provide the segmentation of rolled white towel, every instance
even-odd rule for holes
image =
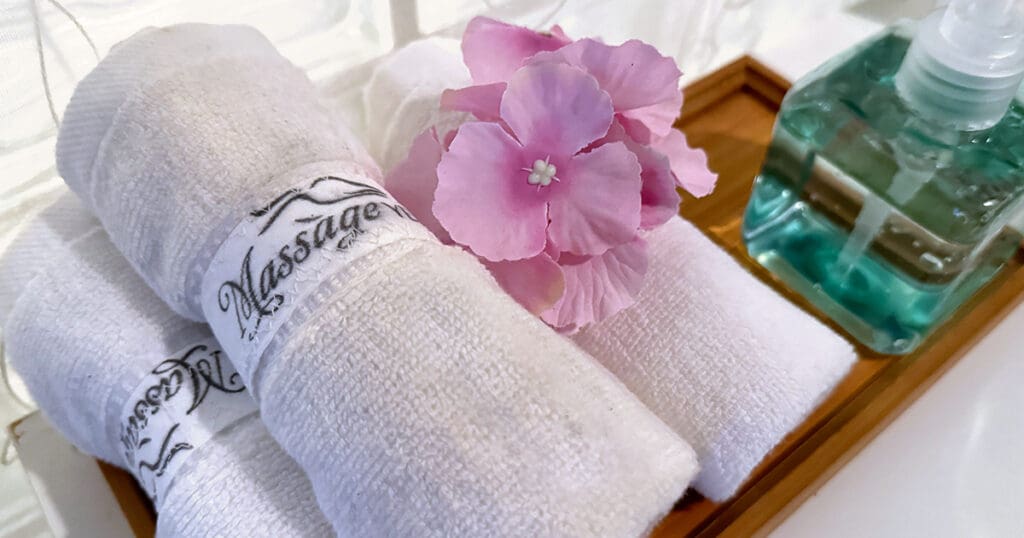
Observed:
[[[45,260],[64,257],[70,243],[101,226],[95,217],[82,208],[81,202],[66,192],[47,206],[35,209],[11,232],[20,237],[31,236],[31,241],[13,239],[0,254],[0,326],[3,326],[18,297],[23,293],[24,287],[46,265]],[[25,230],[31,225],[31,233]]]
[[[710,499],[723,500],[734,494],[765,455],[810,413],[848,370],[856,356],[850,344],[761,283],[689,223],[677,217],[645,236],[650,254],[649,268],[636,305],[571,337],[574,341],[619,377],[651,409],[695,448],[702,467],[694,487]],[[369,148],[409,148],[415,135],[434,125],[442,137],[452,126],[450,119],[436,124],[442,89],[468,86],[469,76],[450,66],[461,62],[452,40],[439,46],[436,41],[408,45],[381,63],[365,89],[366,119],[383,138],[366,142]],[[415,78],[415,100],[405,99],[414,93],[401,89],[413,67],[436,77],[430,81]],[[441,70],[423,70],[423,65],[447,66]],[[432,97],[425,95],[423,88],[435,89]]]
[[[0,272],[23,291],[13,305],[4,328],[9,356],[47,419],[76,446],[93,456],[136,473],[148,491],[155,472],[140,466],[153,452],[133,451],[134,465],[126,459],[124,415],[133,413],[133,394],[153,384],[152,370],[199,344],[209,344],[209,328],[176,316],[142,282],[105,236],[98,224],[69,192],[27,226],[0,263]],[[158,535],[170,537],[333,536],[332,529],[317,508],[310,484],[296,463],[275,443],[254,411],[238,417],[203,443],[196,443],[192,422],[182,421],[171,439],[176,443],[191,442],[193,446],[174,453],[165,475],[161,479],[167,486],[156,499]],[[207,386],[200,369],[173,368],[159,377],[175,401],[182,402],[187,392],[181,384],[190,373]],[[196,409],[217,412],[220,400],[210,395]],[[170,413],[166,408],[146,407],[162,417]],[[155,435],[158,418],[150,417],[154,426],[141,432]],[[14,266],[28,280],[14,277]],[[206,357],[214,357],[215,348],[208,346]],[[250,399],[243,392],[228,397]],[[78,229],[66,226],[70,221],[81,225]],[[152,447],[162,439],[153,437]]]
[[[763,458],[814,409],[843,377],[856,357],[849,343],[758,280],[686,220],[677,217],[647,234],[651,261],[635,306],[573,336],[575,341],[619,377],[698,451],[702,471],[693,485],[710,499],[723,500],[733,495]]]
[[[321,507],[339,534],[361,536],[632,536],[648,531],[672,505],[697,471],[693,451],[601,366],[508,299],[473,256],[439,244],[377,185],[379,175],[339,120],[322,108],[308,79],[276,53],[261,35],[248,28],[185,25],[138,34],[118,47],[79,86],[67,110],[58,142],[58,165],[66,181],[95,208],[115,244],[171,307],[185,316],[207,320],[258,401],[267,428],[309,475]],[[234,59],[222,46],[228,42],[247,56]]]
[[[432,125],[445,132],[458,126],[471,117],[466,113],[441,110],[437,105],[438,97],[445,88],[467,86],[470,81],[469,73],[458,54],[459,42],[450,38],[432,37],[412,42],[403,48],[401,54],[385,57],[379,66],[373,70],[368,86],[373,87],[374,91],[362,93],[365,117],[375,119],[366,125],[366,147],[383,169],[391,169],[408,155],[412,140],[408,132],[418,133],[424,125]],[[446,85],[452,81],[462,81],[456,86]]]

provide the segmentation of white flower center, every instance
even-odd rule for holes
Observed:
[[[537,159],[533,164],[533,168],[524,168],[521,170],[529,172],[528,181],[529,185],[537,185],[538,187],[549,186],[552,181],[560,181],[555,175],[557,172],[555,165],[551,164],[548,159],[543,160]]]

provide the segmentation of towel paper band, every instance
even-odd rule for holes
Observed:
[[[223,355],[215,340],[211,337],[194,344],[156,365],[143,379],[128,399],[122,413],[120,439],[126,466],[151,498],[158,510],[177,472],[198,448],[218,433],[257,411],[256,404],[246,391],[239,374]]]
[[[416,222],[412,215],[374,181],[352,171],[352,166],[339,166],[336,172],[328,172],[321,166],[297,171],[300,181],[284,183],[297,186],[284,191],[263,207],[253,210],[235,227],[217,250],[202,279],[201,308],[214,333],[250,388],[261,356],[277,331],[302,301],[315,290],[320,282],[360,257],[383,245],[404,239],[433,240],[428,231]]]

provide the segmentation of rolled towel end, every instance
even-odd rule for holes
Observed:
[[[409,151],[413,137],[429,127],[436,127],[441,136],[470,119],[469,115],[462,112],[441,110],[438,97],[446,88],[458,88],[472,84],[469,73],[462,63],[457,39],[429,38],[411,43],[383,60],[375,70],[363,93],[363,104],[368,122],[368,149],[384,171],[388,171],[404,159]]]
[[[721,501],[734,495],[769,452],[813,411],[848,371],[857,357],[851,345],[824,325],[764,285],[688,221],[677,217],[648,234],[652,262],[635,306],[575,336],[575,341],[614,373],[658,415],[696,448],[702,469],[693,487],[712,500]]]

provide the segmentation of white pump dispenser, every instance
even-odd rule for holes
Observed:
[[[945,10],[934,13],[922,21],[896,77],[897,91],[912,109],[928,118],[964,131],[985,129],[998,123],[1010,105],[1024,75],[1024,21],[1015,6],[1015,0],[953,0]]]

